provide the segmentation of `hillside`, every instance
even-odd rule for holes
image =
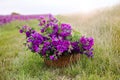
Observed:
[[[26,49],[23,44],[23,41],[25,41],[25,36],[21,35],[15,25],[20,26],[26,24],[37,29],[38,23],[39,22],[35,20],[27,21],[15,21],[8,24],[2,25],[0,28],[0,80],[41,80],[39,79],[46,80],[119,80],[120,78],[120,28],[120,5],[118,5],[113,7],[94,12],[94,14],[92,13],[79,15],[77,12],[77,14],[67,15],[57,15],[56,17],[62,22],[66,22],[71,24],[73,29],[77,31],[81,32],[81,34],[87,34],[85,35],[94,37],[95,41],[94,52],[95,56],[91,59],[86,58],[86,57],[81,55],[81,59],[75,64],[69,67],[60,69],[58,68],[53,68],[51,67],[49,68],[45,66],[42,58],[35,54],[33,54],[29,51],[25,51]]]

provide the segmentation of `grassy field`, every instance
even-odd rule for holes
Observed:
[[[67,15],[59,16],[61,15],[55,16],[62,22],[66,22],[71,24],[73,29],[78,31],[87,36],[91,36],[94,37],[95,41],[94,52],[95,54],[93,59],[89,59],[85,56],[81,56],[81,58],[77,63],[65,68],[54,68],[45,66],[45,65],[42,58],[36,54],[32,54],[30,51],[26,51],[26,49],[23,44],[25,40],[25,36],[19,33],[19,31],[16,26],[21,26],[25,24],[35,28],[38,29],[38,21],[32,20],[34,21],[23,21],[25,22],[16,21],[12,22],[12,23],[1,26],[0,27],[0,80],[120,80],[120,7],[118,4],[118,6],[103,10],[99,11],[97,11],[89,15],[88,14],[82,15],[75,14],[73,15]]]

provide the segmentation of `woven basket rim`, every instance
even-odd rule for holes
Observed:
[[[59,59],[55,60],[46,60],[48,59],[44,58],[44,61],[47,66],[59,67],[62,67],[67,66],[77,61],[78,59],[79,61],[80,55],[81,54],[72,54],[70,55],[68,57],[68,55],[60,57]]]

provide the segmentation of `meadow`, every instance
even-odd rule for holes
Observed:
[[[36,20],[24,21],[14,21],[8,24],[7,24],[0,26],[0,80],[120,80],[120,7],[118,4],[117,6],[102,10],[99,10],[94,12],[90,14],[84,14],[78,15],[80,14],[58,15],[56,16],[59,21],[69,23],[71,24],[73,29],[80,32],[82,34],[84,34],[89,37],[90,36],[94,37],[95,41],[94,50],[94,56],[92,59],[85,57],[87,56],[81,55],[80,59],[77,63],[65,68],[59,68],[47,67],[44,63],[43,59],[39,56],[36,54],[31,53],[31,52],[26,50],[26,48],[23,44],[23,41],[25,41],[25,36],[19,33],[17,26],[21,27],[26,24],[37,29],[39,29],[38,27],[38,23],[40,23]]]

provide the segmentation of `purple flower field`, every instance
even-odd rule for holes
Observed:
[[[41,16],[45,16],[46,17],[50,14],[42,14],[44,15],[40,14],[42,15],[0,15],[0,25],[3,25],[11,22],[12,21],[18,20],[22,21],[26,20],[39,19],[40,17]]]

